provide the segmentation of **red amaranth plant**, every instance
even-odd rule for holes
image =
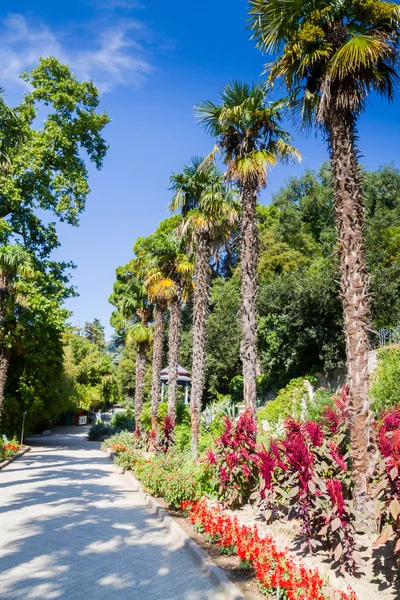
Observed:
[[[335,408],[329,407],[326,408],[323,414],[322,425],[332,434],[337,434],[344,428],[347,420],[348,410],[348,396],[349,390],[348,386],[343,386],[340,398],[336,397],[334,398]]]
[[[159,442],[159,447],[162,452],[166,453],[173,447],[175,440],[174,432],[175,426],[175,420],[169,414],[165,418],[161,427],[161,432]]]
[[[288,518],[294,514],[301,520],[301,535],[310,553],[321,544],[321,537],[326,537],[329,542],[335,544],[335,559],[340,562],[340,566],[351,572],[355,571],[356,561],[360,562],[354,540],[354,518],[350,500],[351,478],[348,472],[347,457],[339,451],[346,443],[345,435],[341,427],[333,437],[329,429],[325,434],[320,425],[311,421],[299,422],[289,417],[285,423],[285,438],[278,442],[271,442],[269,451],[262,447],[257,454],[257,463],[261,481],[259,491],[261,497],[259,504],[264,506],[266,518],[277,518],[286,505],[290,507]],[[343,506],[334,503],[334,495],[328,493],[328,486],[340,486]],[[339,532],[336,525],[341,521],[343,526]],[[330,484],[329,479],[336,479],[338,484]]]
[[[334,558],[340,565],[340,571],[342,574],[346,571],[355,576],[359,566],[364,564],[357,550],[355,539],[354,514],[352,502],[344,498],[342,482],[337,479],[330,479],[325,482],[325,488],[321,498],[327,506],[327,511],[323,514],[324,521],[324,525],[319,535],[327,536],[333,546],[333,554]]]
[[[315,481],[314,460],[314,456],[309,447],[305,433],[301,424],[291,419],[285,423],[286,434],[286,438],[282,440],[280,446],[281,452],[288,467],[291,490],[289,496],[292,502],[292,508],[301,520],[301,532],[311,555],[312,549],[319,545],[317,541],[313,539],[313,531],[316,529],[315,522],[317,515],[315,508],[315,500],[317,489]]]
[[[378,468],[378,481],[374,493],[376,501],[376,511],[378,515],[378,526],[381,532],[373,547],[378,547],[384,544],[392,538],[396,540],[394,551],[400,552],[400,408],[395,408],[382,414],[376,427],[376,438],[378,447],[383,458]]]
[[[205,460],[219,488],[219,496],[231,507],[240,505],[249,498],[251,490],[255,483],[256,434],[256,427],[250,411],[246,410],[236,422],[225,418],[225,429],[221,436],[216,440],[215,449],[209,452]]]

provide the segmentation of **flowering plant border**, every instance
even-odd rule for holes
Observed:
[[[300,559],[296,559],[290,556],[287,551],[278,548],[274,539],[271,535],[261,536],[256,525],[251,526],[240,524],[237,517],[232,517],[218,505],[213,507],[209,507],[205,498],[195,502],[182,502],[180,507],[187,515],[194,526],[206,534],[208,539],[230,553],[234,551],[243,563],[254,569],[256,578],[261,591],[266,595],[273,594],[280,600],[358,600],[355,592],[349,587],[347,591],[333,591],[327,590],[323,580],[317,570],[308,570]]]

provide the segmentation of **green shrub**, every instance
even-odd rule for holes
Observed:
[[[184,402],[179,402],[177,403],[176,412],[176,423],[177,425],[186,424],[190,425],[191,421],[190,416],[190,412],[189,407],[184,404]]]
[[[133,432],[125,430],[117,433],[106,439],[102,444],[101,448],[104,449],[112,448],[115,444],[123,444],[128,447],[131,447],[133,443]]]
[[[400,347],[387,347],[381,348],[378,352],[378,367],[372,377],[371,395],[372,401],[372,409],[377,417],[383,410],[387,410],[396,407],[400,402]]]
[[[146,401],[143,405],[142,413],[140,418],[141,430],[144,431],[151,429],[151,403]]]
[[[206,452],[209,449],[215,445],[215,439],[220,436],[217,436],[212,433],[208,431],[205,431],[201,429],[199,438],[198,451],[200,456]]]
[[[135,471],[135,467],[138,467],[145,462],[143,455],[131,448],[125,452],[121,452],[117,454],[114,459],[114,463],[125,470]]]
[[[326,408],[334,408],[335,404],[332,395],[330,391],[324,388],[319,388],[315,393],[312,401],[307,404],[305,419],[314,421],[318,423],[322,421],[323,414]]]
[[[160,402],[158,408],[158,424],[161,425],[164,421],[168,413],[168,403],[166,402]]]
[[[181,424],[176,426],[174,430],[175,440],[175,449],[180,452],[190,449],[191,445],[191,429],[190,425],[186,424]]]
[[[187,406],[182,402],[178,402],[176,408],[176,421],[177,425],[186,424],[190,424],[190,412]],[[146,431],[151,429],[151,402],[144,402],[141,418],[141,427],[142,431]],[[160,402],[158,408],[158,424],[161,425],[164,421],[168,413],[168,402]]]
[[[135,427],[134,426],[134,418],[130,411],[124,412],[115,412],[111,420],[111,426],[114,432],[117,432],[125,430],[130,431],[134,431]]]
[[[243,402],[243,376],[241,375],[237,375],[231,380],[229,388],[230,388],[230,392],[231,398],[234,403],[239,403]]]
[[[317,380],[313,377],[308,376],[291,380],[286,387],[279,391],[275,399],[270,401],[264,406],[257,411],[257,420],[260,426],[263,420],[267,420],[271,427],[277,426],[278,422],[291,415],[295,418],[299,418],[302,408],[302,398],[308,398],[308,394],[304,382],[306,380],[315,385]]]
[[[94,441],[100,440],[104,436],[112,435],[113,431],[112,427],[108,424],[103,422],[98,422],[93,425],[90,429],[88,435],[89,440]]]
[[[148,461],[136,462],[133,469],[138,478],[147,492],[155,496],[163,497],[168,504],[172,507],[178,508],[182,501],[199,499],[203,494],[201,484],[204,473],[204,467],[196,461],[195,463],[190,455],[168,453],[164,455],[157,455]]]

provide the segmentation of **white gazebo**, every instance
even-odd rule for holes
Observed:
[[[178,364],[178,371],[177,384],[183,386],[185,390],[184,400],[186,406],[189,401],[189,389],[191,386],[191,376],[189,372]],[[168,368],[166,368],[161,371],[160,375],[161,391],[161,401],[163,401],[165,388],[168,384],[169,374]]]

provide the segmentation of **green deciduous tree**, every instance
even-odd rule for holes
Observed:
[[[99,169],[108,150],[101,132],[109,120],[108,115],[96,113],[99,102],[98,91],[92,82],[78,82],[67,66],[61,64],[54,58],[40,60],[39,66],[22,76],[31,88],[17,109],[22,141],[8,151],[10,167],[0,171],[0,212],[2,241],[16,239],[41,259],[47,259],[53,249],[59,245],[55,223],[41,217],[43,210],[61,220],[73,225],[77,224],[89,192],[88,174],[82,149],[90,161]],[[37,127],[36,119],[44,108],[45,116],[41,126]]]
[[[24,292],[20,277],[33,276],[32,256],[21,246],[17,245],[8,245],[0,247],[0,417],[4,398],[4,391],[10,359],[10,349],[15,343],[15,332],[17,324],[16,307],[24,301]]]
[[[68,279],[67,270],[73,265],[52,260],[51,253],[59,244],[55,219],[77,225],[89,192],[87,162],[92,162],[97,168],[101,167],[107,148],[101,132],[110,119],[97,111],[99,100],[98,92],[92,82],[79,82],[66,65],[62,65],[55,58],[41,59],[37,67],[22,76],[29,90],[18,107],[12,111],[0,100],[0,244],[5,247],[18,246],[30,254],[35,270],[36,287],[20,278],[24,293],[24,303],[8,313],[15,321],[6,341],[13,365],[12,384],[7,386],[7,393],[13,400],[5,403],[13,412],[14,402],[28,402],[36,407],[36,422],[43,417],[42,413],[45,407],[54,416],[57,412],[57,401],[61,404],[61,395],[54,391],[54,406],[49,410],[47,389],[42,383],[42,372],[53,382],[61,381],[62,363],[59,359],[62,354],[62,333],[68,313],[62,307],[62,302],[74,293],[67,285]],[[49,362],[54,357],[52,373],[44,353],[32,349],[38,338],[42,338],[43,348],[47,348]],[[48,323],[44,312],[43,306],[48,307]],[[43,360],[40,372],[38,360]]]

